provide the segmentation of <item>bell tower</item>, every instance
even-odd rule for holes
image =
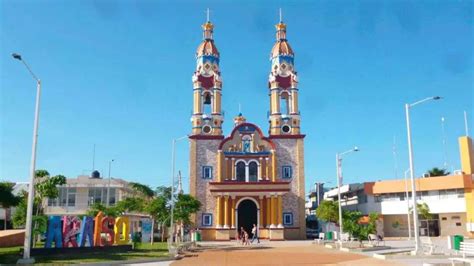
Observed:
[[[191,118],[192,126],[192,135],[222,136],[222,127],[223,119],[221,106],[222,88],[222,84],[219,67],[219,53],[213,39],[213,32],[214,26],[209,20],[209,14],[207,20],[202,26],[203,32],[203,40],[196,50],[196,69],[192,77],[193,87],[193,113]]]
[[[300,135],[300,113],[298,107],[298,88],[297,73],[294,67],[294,54],[292,49],[286,38],[286,24],[282,22],[281,13],[279,23],[275,25],[276,29],[276,41],[271,51],[270,57],[271,65],[271,70],[268,81],[270,101],[270,107],[269,122],[270,124],[269,135]]]

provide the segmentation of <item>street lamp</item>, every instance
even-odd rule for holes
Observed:
[[[34,74],[28,64],[22,58],[20,54],[14,53],[12,55],[13,58],[22,62],[30,73],[37,84],[37,90],[34,123],[32,148],[30,168],[30,179],[28,191],[27,213],[27,217],[25,227],[25,232],[24,247],[23,258],[18,261],[19,264],[26,263],[34,263],[34,258],[30,258],[31,241],[32,217],[34,197],[34,186],[35,170],[36,160],[37,142],[38,134],[39,114],[40,106],[41,86],[41,82],[39,78]]]
[[[336,153],[336,170],[337,178],[338,194],[339,222],[339,237],[340,247],[342,250],[342,239],[341,239],[343,232],[342,208],[341,205],[341,196],[340,189],[342,181],[342,156],[349,153],[359,151],[358,147],[354,147],[353,149],[340,153]]]
[[[438,96],[434,96],[423,99],[411,104],[405,104],[407,130],[408,149],[409,157],[410,174],[411,180],[413,210],[413,220],[415,239],[415,249],[413,253],[418,254],[419,250],[419,246],[420,240],[418,230],[418,214],[416,200],[416,187],[414,177],[415,173],[414,169],[413,154],[413,150],[411,137],[410,118],[410,108],[427,101],[434,100],[439,100],[442,98]]]
[[[108,177],[109,181],[108,179],[107,194],[107,199],[106,206],[109,207],[110,195],[111,176],[111,166],[113,161],[114,163],[114,159],[113,158],[111,161],[109,161]]]
[[[412,236],[411,233],[411,229],[410,214],[410,210],[409,195],[408,188],[407,175],[409,171],[410,173],[410,169],[408,169],[404,172],[405,186],[406,199],[407,205],[407,217],[408,227],[409,235],[409,239],[410,241]]]
[[[184,139],[188,137],[188,135],[187,135],[172,140],[172,176],[171,195],[171,206],[170,223],[171,229],[169,233],[169,237],[171,240],[170,244],[173,242],[174,230],[174,223],[173,219],[174,213],[174,194],[175,174],[175,146],[176,142]]]

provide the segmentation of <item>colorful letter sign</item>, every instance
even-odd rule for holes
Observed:
[[[49,216],[48,221],[45,248],[51,248],[53,243],[55,248],[81,247],[85,247],[87,242],[89,247],[96,246],[104,246],[129,244],[130,238],[130,222],[128,217],[124,216],[115,218],[106,216],[100,211],[95,218],[86,216],[81,220],[75,216]],[[142,235],[149,241],[151,233],[150,230],[151,225],[149,218],[142,221]]]
[[[62,226],[63,246],[66,247],[77,247],[78,245],[76,240],[76,236],[79,232],[81,227],[81,222],[78,217],[72,216],[63,216],[62,221],[63,222]]]
[[[94,221],[92,217],[89,217],[85,216],[82,221],[79,235],[78,240],[79,247],[85,247],[86,245],[86,241],[88,241],[90,247],[94,246],[93,236],[94,228]]]
[[[48,228],[47,226],[48,233],[45,245],[46,248],[51,248],[52,246],[52,241],[54,241],[56,249],[57,248],[61,248],[63,240],[62,241],[61,222],[61,217],[59,216],[50,216],[48,220]]]
[[[127,244],[129,241],[129,221],[128,217],[117,217],[115,221],[115,228],[114,226],[115,238],[114,236],[115,241],[114,243],[118,245],[123,244]]]

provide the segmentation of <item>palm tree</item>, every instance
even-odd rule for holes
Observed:
[[[437,168],[439,167],[435,167],[427,171],[430,177],[442,176],[446,176],[450,174],[450,172],[445,169]]]

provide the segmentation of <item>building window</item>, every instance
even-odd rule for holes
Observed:
[[[202,178],[205,179],[212,179],[212,167],[210,166],[203,166],[202,169]]]
[[[249,182],[257,182],[258,176],[258,166],[256,162],[250,162],[249,167]]]
[[[76,196],[76,188],[71,188],[59,187],[58,190],[58,197],[53,199],[49,198],[48,199],[48,206],[64,206],[73,207],[75,206]]]
[[[212,226],[212,214],[210,213],[203,213],[202,216],[202,225],[205,226]]]
[[[292,178],[292,170],[291,166],[283,166],[282,169],[282,178],[288,179]]]
[[[283,213],[283,223],[285,226],[289,226],[293,225],[293,214],[291,213]]]
[[[236,164],[236,177],[237,181],[245,182],[246,178],[246,171],[245,169],[246,167],[244,162],[241,161]]]

